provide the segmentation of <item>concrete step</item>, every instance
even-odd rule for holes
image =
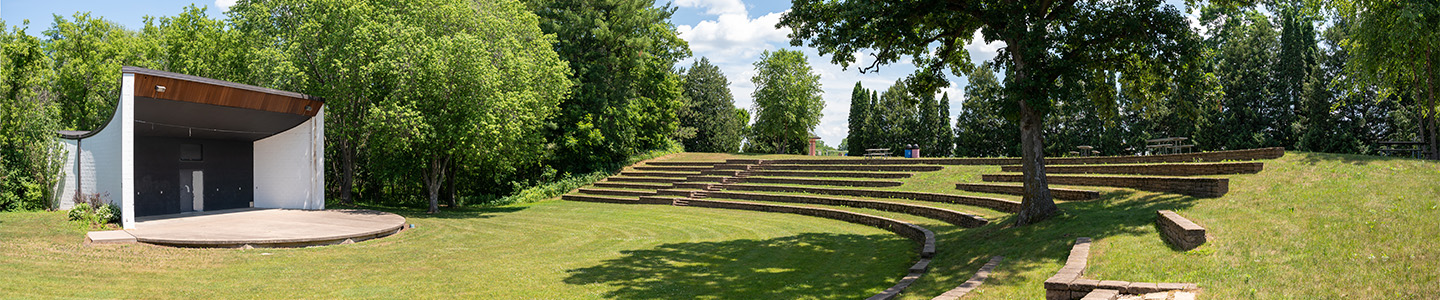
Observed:
[[[100,245],[123,244],[130,244],[137,243],[136,237],[124,230],[111,230],[109,231],[92,231],[87,233],[84,243],[88,245]]]

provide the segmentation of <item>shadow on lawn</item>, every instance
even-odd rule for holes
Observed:
[[[352,206],[343,206],[347,208],[366,209],[393,213],[409,219],[460,219],[483,218],[490,218],[500,214],[511,213],[526,209],[530,206],[477,207],[443,208],[438,213],[432,214],[427,213],[427,209],[400,207],[392,207],[361,205],[356,205]]]
[[[1411,157],[1377,156],[1370,155],[1322,153],[1316,152],[1300,152],[1295,154],[1304,155],[1303,159],[1299,160],[1300,163],[1311,165],[1321,162],[1337,161],[1343,163],[1355,165],[1365,165],[1374,162],[1383,161],[1415,159]]]
[[[1090,237],[1100,242],[1108,237],[1126,235],[1155,234],[1153,230],[1157,210],[1173,210],[1186,208],[1206,199],[1170,194],[1153,194],[1136,197],[1134,191],[1120,190],[1103,194],[1100,200],[1060,203],[1062,214],[1046,221],[1022,227],[1012,227],[1014,215],[993,220],[991,225],[972,229],[954,228],[937,228],[938,250],[936,260],[942,263],[934,264],[930,274],[946,274],[954,277],[944,282],[936,282],[936,276],[921,277],[921,282],[929,282],[911,287],[906,293],[930,296],[941,294],[964,281],[992,256],[1005,256],[1000,269],[1005,274],[993,277],[984,284],[1011,285],[1022,285],[1049,277],[1058,269],[1045,263],[1063,264],[1077,237]],[[1039,274],[1043,278],[1026,278],[1029,272],[1044,268]]]
[[[624,256],[606,261],[597,266],[568,270],[570,276],[563,281],[575,285],[604,284],[619,287],[603,296],[615,299],[693,299],[704,296],[732,299],[793,299],[797,298],[850,299],[869,297],[867,290],[887,287],[900,277],[915,255],[912,242],[893,234],[866,235],[805,233],[799,235],[763,240],[736,240],[716,242],[676,243],[660,245],[652,249],[623,251]],[[890,271],[876,271],[876,266],[889,265],[882,269]],[[881,253],[893,248],[896,254]]]

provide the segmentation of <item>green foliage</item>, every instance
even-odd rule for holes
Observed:
[[[88,12],[76,12],[70,20],[56,14],[52,27],[42,32],[49,39],[45,46],[45,51],[53,61],[55,76],[52,88],[59,106],[61,128],[75,130],[95,130],[110,119],[120,94],[120,67],[125,66],[151,67],[153,58],[148,56],[154,53],[157,46],[149,41],[113,22],[99,18],[92,18]]]
[[[935,123],[927,125],[937,135],[936,139],[936,143],[931,150],[927,149],[925,153],[935,153],[925,155],[930,156],[949,157],[954,156],[955,136],[950,120],[950,101],[948,93],[944,93],[937,108]]]
[[[852,92],[849,115],[848,116],[848,130],[847,137],[842,144],[842,148],[846,148],[848,155],[853,156],[860,156],[864,154],[867,147],[871,147],[870,137],[866,135],[868,126],[870,122],[870,91],[865,89],[858,80]]]
[[[580,187],[588,185],[616,174],[624,167],[638,162],[672,154],[684,152],[688,150],[677,143],[673,143],[667,147],[635,156],[604,170],[578,175],[568,175],[554,181],[523,189],[513,194],[485,204],[491,206],[531,203],[554,198]]]
[[[1353,56],[1345,68],[1346,75],[1355,78],[1352,82],[1361,87],[1378,87],[1381,99],[1388,99],[1392,95],[1413,96],[1415,100],[1410,105],[1420,116],[1419,136],[1429,144],[1431,159],[1440,159],[1440,143],[1437,139],[1437,113],[1440,109],[1440,31],[1434,30],[1440,27],[1440,5],[1432,1],[1404,1],[1348,0],[1329,3],[1336,11],[1341,23],[1345,23],[1348,30],[1341,44]]]
[[[550,164],[572,172],[586,172],[617,162],[646,150],[664,146],[679,127],[678,113],[684,107],[680,76],[672,72],[673,64],[690,55],[686,42],[679,38],[674,26],[668,20],[674,10],[670,5],[656,6],[654,0],[529,0],[529,7],[541,18],[540,27],[546,33],[556,35],[558,41],[553,48],[563,59],[570,62],[571,78],[576,85],[573,93],[561,103],[559,113],[550,121],[555,124],[548,137],[555,145],[555,153]]]
[[[739,152],[741,139],[745,125],[738,115],[732,113],[736,108],[728,86],[728,81],[719,68],[711,64],[707,58],[701,57],[684,74],[683,95],[690,100],[680,120],[682,126],[696,128],[696,136],[682,141],[687,151],[698,152]]]
[[[757,74],[751,78],[756,87],[752,95],[754,99],[756,120],[752,130],[751,148],[745,152],[803,154],[807,149],[808,140],[812,135],[812,131],[819,122],[824,103],[818,75],[813,72],[805,58],[804,54],[798,51],[782,49],[774,52],[765,51],[755,64]]]
[[[100,194],[76,194],[75,205],[67,212],[68,220],[82,224],[86,229],[119,222],[121,215],[119,206],[107,200],[107,196]]]
[[[205,7],[197,7],[193,4],[184,8],[180,15],[169,17],[159,17],[157,26],[154,18],[147,17],[141,33],[142,38],[159,46],[158,54],[153,57],[157,66],[163,70],[184,74],[233,81],[246,81],[248,76],[248,48],[240,42],[239,31],[233,30],[225,21],[210,18]]]
[[[1006,119],[1001,111],[1005,101],[1004,90],[989,65],[983,65],[970,73],[965,91],[965,100],[963,108],[957,116],[955,124],[956,142],[955,155],[969,157],[997,157],[1001,156],[1018,157],[1020,144],[1019,136],[1015,134],[1019,130],[1014,118]]]
[[[62,162],[63,150],[54,139],[54,132],[58,129],[55,94],[51,84],[54,77],[51,58],[45,54],[45,42],[36,37],[26,34],[23,27],[8,27],[0,20],[0,211],[49,209],[53,207],[51,188],[58,178]]]

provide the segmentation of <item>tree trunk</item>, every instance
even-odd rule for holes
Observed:
[[[1059,210],[1053,200],[1051,192],[1048,186],[1044,169],[1043,138],[1043,117],[1022,98],[1017,96],[1020,108],[1020,126],[1022,145],[1022,171],[1024,194],[1021,204],[1021,209],[1017,216],[1015,226],[1022,226],[1039,222],[1049,218],[1057,214]]]
[[[456,169],[457,169],[453,160],[447,168],[447,174],[445,176],[444,193],[443,195],[452,209],[458,207],[458,202],[456,198],[456,177],[454,173]]]
[[[424,177],[425,185],[428,192],[429,205],[429,209],[427,213],[433,214],[439,212],[439,193],[444,180],[449,160],[448,156],[444,155],[433,156],[430,163],[430,168]]]

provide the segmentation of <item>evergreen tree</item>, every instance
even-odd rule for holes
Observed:
[[[954,141],[955,136],[950,121],[950,101],[947,92],[941,98],[938,109],[938,119],[940,123],[935,128],[939,128],[935,131],[939,136],[937,139],[938,143],[933,156],[942,157],[950,157],[954,155],[953,151],[955,146]]]
[[[984,64],[970,74],[968,84],[965,88],[965,100],[955,122],[956,146],[954,152],[956,156],[977,157],[1019,156],[1021,142],[1018,135],[1014,134],[1018,130],[1018,125],[1013,114],[1002,111],[1005,99],[1004,90],[988,64]]]
[[[1300,125],[1299,114],[1303,107],[1302,103],[1307,102],[1306,86],[1311,80],[1311,73],[1315,70],[1318,48],[1315,38],[1314,26],[1307,16],[1301,14],[1296,6],[1284,7],[1280,12],[1282,25],[1279,43],[1279,54],[1274,65],[1273,89],[1274,97],[1267,107],[1266,112],[1272,127],[1270,145],[1294,147],[1299,134],[1294,129]],[[1328,116],[1328,108],[1324,113]],[[1326,118],[1314,118],[1317,120]]]
[[[869,93],[858,81],[852,91],[849,116],[848,117],[848,130],[847,137],[842,145],[850,156],[860,156],[865,153],[865,149],[870,143],[867,134],[866,125],[868,125],[870,112],[870,98]]]
[[[686,151],[697,152],[737,152],[739,148],[743,126],[737,115],[731,112],[735,109],[733,98],[728,87],[728,81],[719,68],[711,64],[707,58],[703,57],[693,63],[684,76],[683,94],[689,99],[685,117],[680,120],[682,126],[695,128],[695,137],[683,141]]]
[[[1218,112],[1205,129],[1198,132],[1198,139],[1215,143],[1213,150],[1252,149],[1274,144],[1270,134],[1275,123],[1268,118],[1276,114],[1270,113],[1274,108],[1267,104],[1274,97],[1269,71],[1275,55],[1275,30],[1267,17],[1253,10],[1225,13],[1208,10],[1201,17],[1212,25],[1211,32],[1215,32],[1210,41],[1218,51],[1216,59],[1217,66],[1216,73],[1224,92]]]

